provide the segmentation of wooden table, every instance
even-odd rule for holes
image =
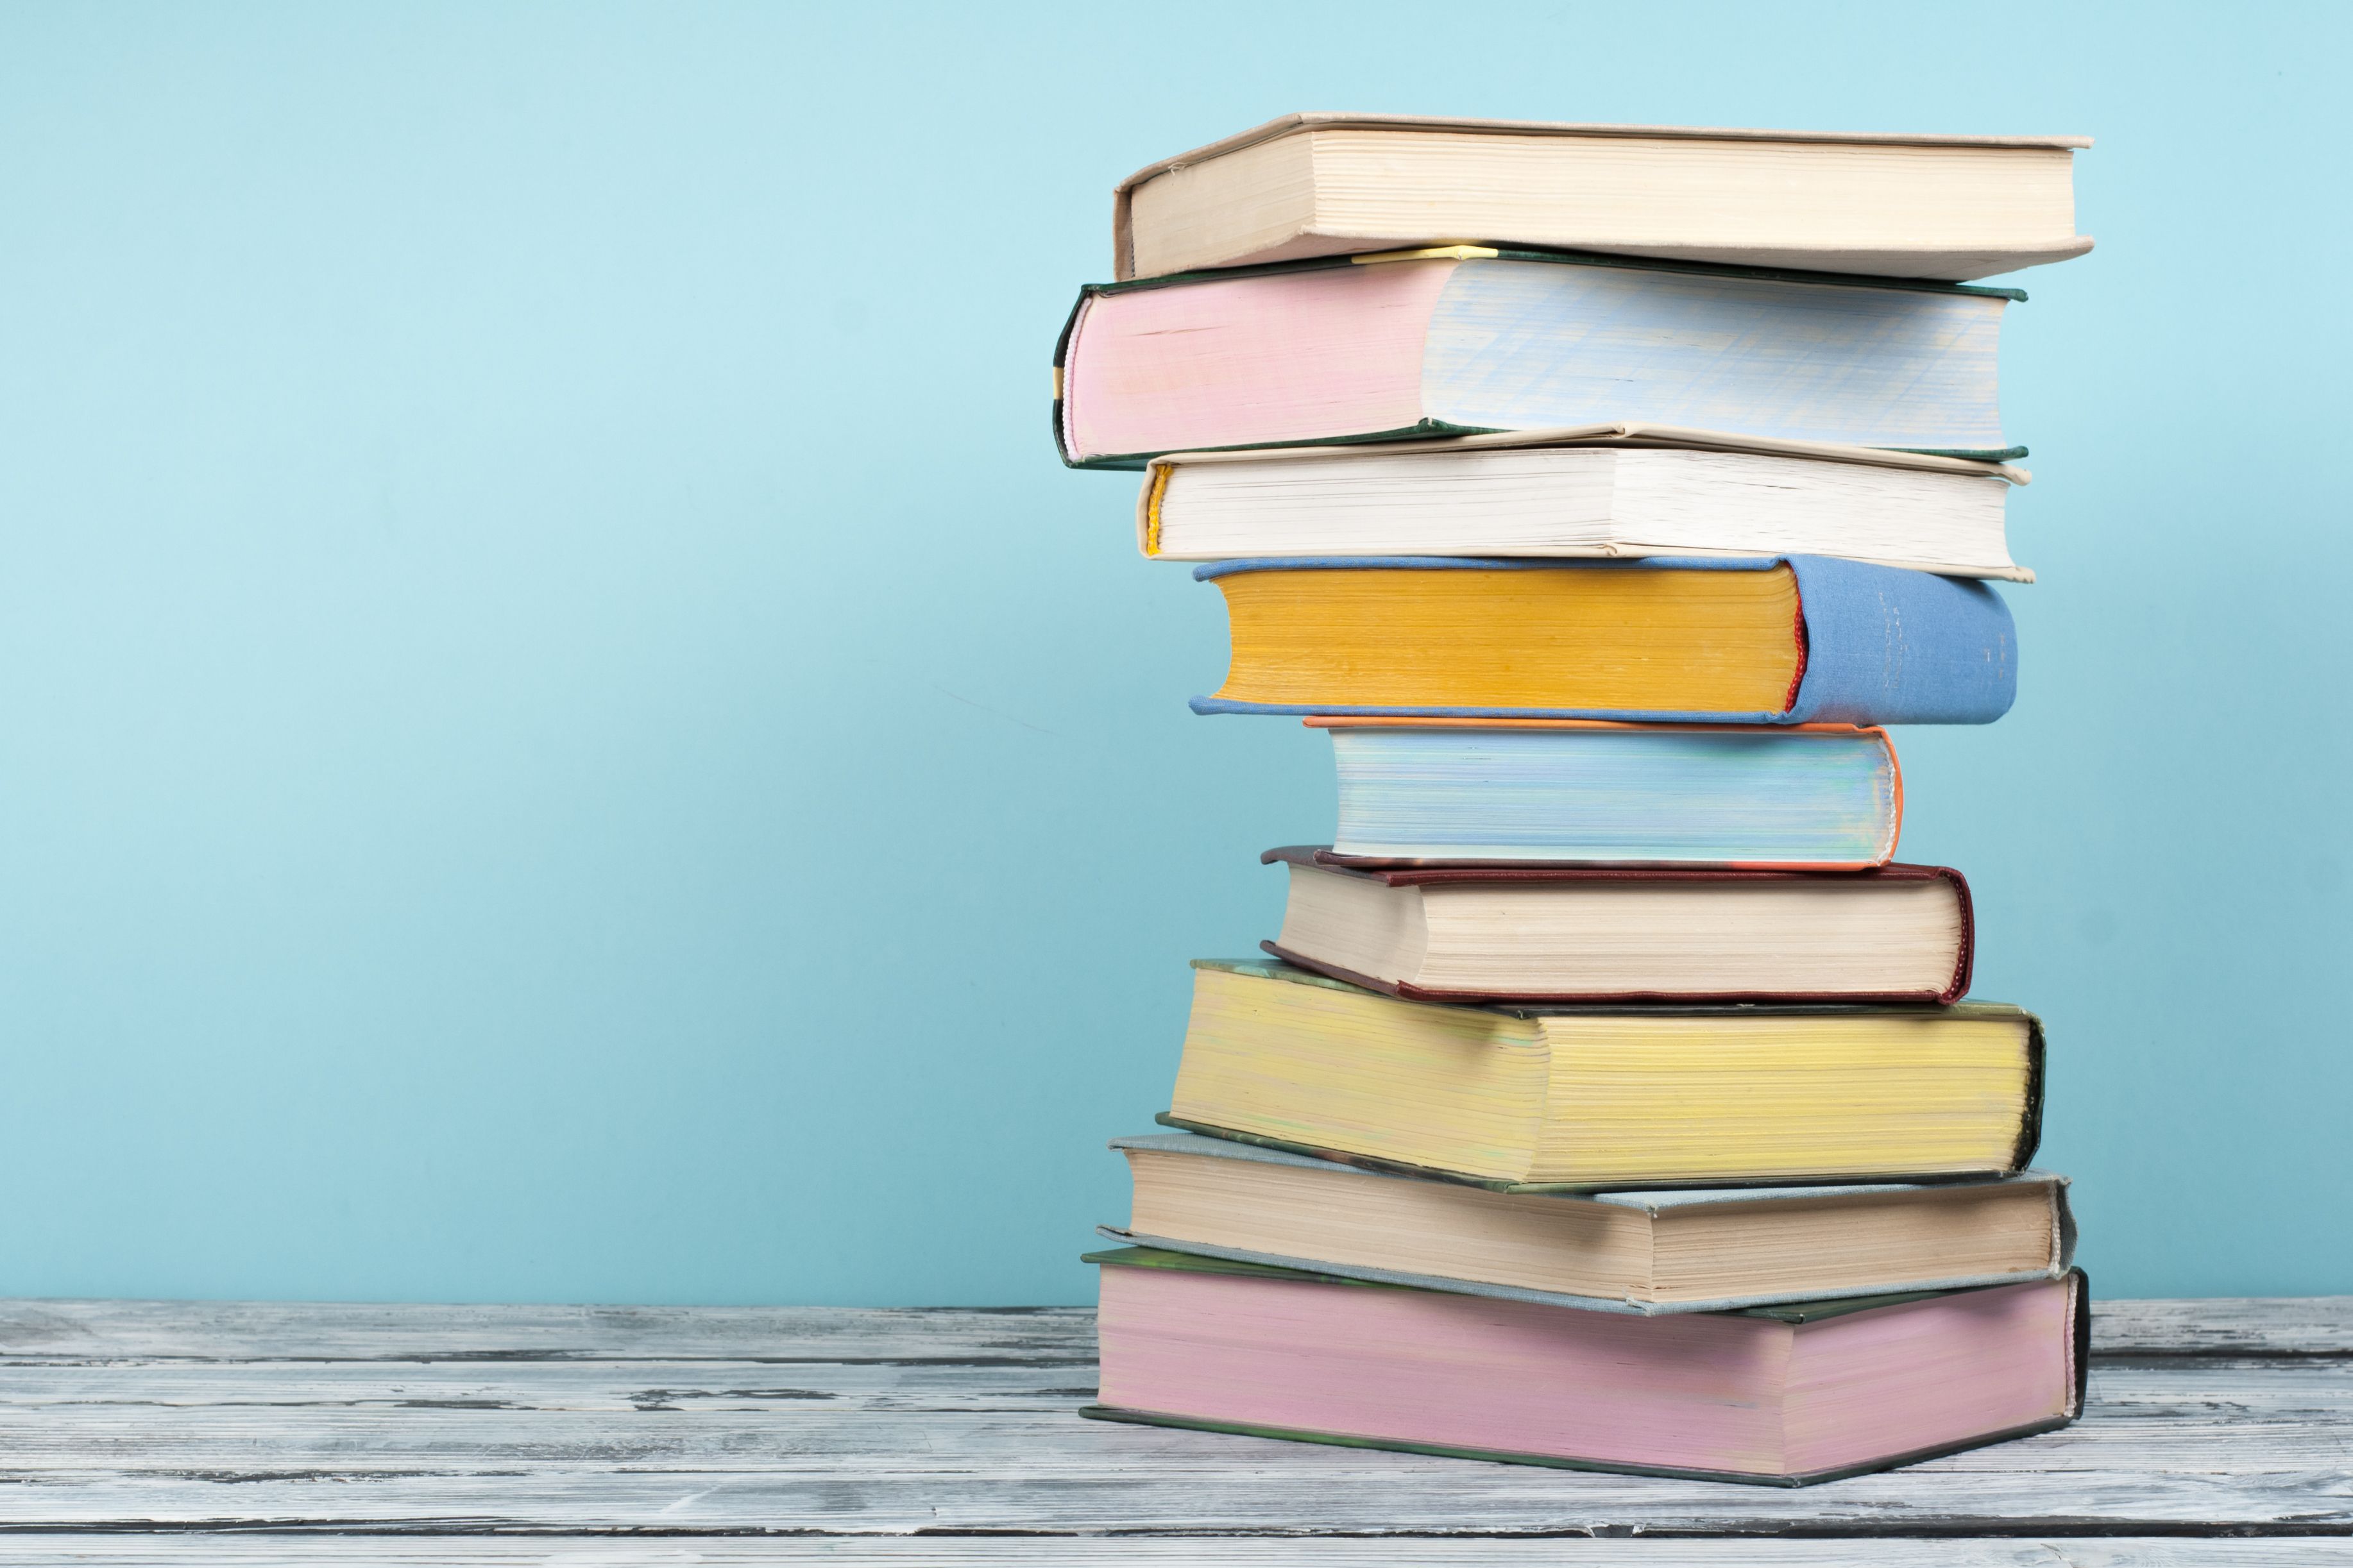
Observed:
[[[2087,1417],[2072,1429],[1892,1473],[1795,1491],[1440,1460],[1088,1422],[1071,1413],[1093,1393],[1092,1314],[1082,1310],[461,1307],[0,1301],[0,1563],[875,1563],[1369,1564],[1879,1564],[2353,1562],[2353,1298],[2101,1303]]]

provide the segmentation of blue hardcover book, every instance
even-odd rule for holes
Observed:
[[[1989,723],[2015,700],[2017,649],[2013,622],[2000,595],[1988,584],[1828,557],[1654,558],[1637,563],[1442,558],[1303,558],[1213,563],[1194,572],[1223,591],[1232,642],[1229,672],[1217,694],[1193,700],[1195,711],[1775,724]]]

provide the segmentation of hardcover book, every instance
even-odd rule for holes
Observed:
[[[1309,261],[1267,269],[1092,286],[1081,295],[1056,351],[1056,429],[1065,460],[1078,466],[1139,468],[1151,457],[1179,451],[1353,442],[1634,423],[2000,460],[2024,455],[2003,437],[1997,401],[1997,353],[2002,310],[2020,292],[1971,286],[1754,275],[1693,265],[1457,248],[1405,259]]]
[[[1884,276],[1963,279],[2064,259],[2090,250],[2093,241],[2075,233],[2071,157],[2090,140],[2068,136],[1954,136],[1588,124],[1316,112],[1292,114],[1137,171],[1115,189],[1114,268],[1120,279],[1286,258],[1376,250],[1427,243],[1432,237]]]
[[[1196,711],[1583,719],[1788,724],[1989,723],[2003,715],[2015,697],[2016,640],[2010,612],[1988,584],[1822,557],[1777,559],[1667,558],[1631,563],[1446,558],[1310,558],[1215,563],[1193,572],[1221,590],[1228,610],[1232,659],[1220,690],[1191,703]]]
[[[1901,771],[1886,731],[1846,725],[1672,726],[1586,721],[1350,718],[1314,716],[1303,722],[1330,734],[1337,778],[1337,832],[1333,848],[1316,854],[1319,863],[1372,868],[1534,864],[1856,870],[1892,860],[1901,834],[1904,796]]]
[[[1397,1287],[1145,1248],[1088,1255],[1100,1267],[1101,1403],[1082,1412],[1099,1418],[1464,1458],[1789,1486],[1829,1480],[2068,1425],[2084,1400],[2089,1314],[2082,1275],[1948,1293],[1758,1308],[1738,1312],[1643,1317]]]
[[[1669,1000],[1954,1002],[1968,989],[1973,949],[1973,914],[1966,880],[1950,868],[1893,865],[1862,873],[1530,867],[1356,868],[1318,861],[1316,846],[1268,850],[1261,859],[1287,867],[1290,890],[1280,937],[1261,945],[1286,963],[1409,1000],[1480,1003]]]
[[[1758,442],[1709,433],[1618,425],[1586,430],[1412,442],[1172,455],[1151,460],[1137,504],[1138,544],[1147,557],[1198,561],[1291,556],[1515,556],[1636,559],[1652,556],[1819,554],[1957,575],[2031,582],[2032,574],[2011,561],[2003,531],[2006,491],[2031,477],[2016,467],[1824,444]]]
[[[1976,1182],[1517,1194],[1378,1171],[1223,1139],[1166,1133],[1113,1141],[1131,1166],[1134,1194],[1128,1229],[1097,1233],[1120,1243],[1417,1287],[1601,1310],[1651,1314],[1728,1310],[1789,1301],[2053,1279],[2070,1263],[2074,1237],[2064,1178],[2040,1172]]]
[[[1167,1126],[1316,1155],[1525,1191],[1945,1178],[2011,1174],[2025,1167],[2039,1139],[2043,1051],[2039,1022],[2010,1005],[1603,1004],[1470,1006],[1403,1001],[1276,962],[1196,960],[1193,1001]]]

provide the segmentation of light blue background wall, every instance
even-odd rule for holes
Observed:
[[[1288,723],[1188,716],[1223,666],[1216,596],[1132,552],[1130,477],[1062,471],[1047,434],[1048,349],[1077,283],[1106,274],[1110,184],[1134,166],[1298,106],[1616,121],[2096,134],[2077,169],[2090,258],[2026,275],[2005,358],[2007,412],[2040,477],[2013,504],[2025,675],[2016,712],[1992,730],[1905,732],[1910,855],[1966,868],[1983,918],[1979,992],[2041,1009],[2054,1038],[2046,1162],[2074,1173],[2094,1276],[2112,1294],[2353,1291],[2347,1008],[2348,576],[2345,10],[2031,7],[1311,5],[1010,10],[700,5],[88,6],[0,11],[0,1293],[905,1303],[1081,1300],[1090,1226],[1124,1215],[1124,1175],[1101,1145],[1166,1103],[1194,954],[1245,952],[1272,926],[1281,889],[1254,852],[1329,831],[1326,744]]]

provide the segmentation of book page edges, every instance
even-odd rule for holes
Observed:
[[[1526,1194],[1546,1201],[1637,1209],[1654,1218],[1667,1213],[1813,1199],[1837,1199],[1926,1193],[1944,1194],[1971,1188],[2038,1186],[2063,1190],[2071,1184],[2070,1177],[2031,1166],[2010,1173],[1942,1180],[1854,1181],[1792,1185],[1767,1184],[1727,1187],[1596,1189]],[[1181,1131],[1124,1135],[1108,1141],[1105,1148],[1124,1154],[1137,1152],[1293,1166],[1335,1174],[1377,1180],[1430,1180],[1419,1173],[1324,1157],[1280,1143]],[[2062,1264],[2073,1258],[2072,1226],[2064,1252],[2054,1255]],[[1466,1184],[1450,1180],[1444,1185]]]
[[[1418,718],[1312,713],[1302,718],[1303,727],[1331,730],[1355,728],[1526,729],[1662,731],[1756,732],[1755,725],[1711,723],[1656,723],[1577,718],[1475,718],[1453,716]],[[1883,866],[1892,861],[1900,843],[1906,802],[1901,759],[1887,731],[1881,726],[1815,721],[1781,726],[1775,732],[1795,734],[1831,734],[1875,739],[1888,761],[1891,794],[1888,831],[1874,865]],[[1753,862],[1736,864],[1727,868],[1752,870],[1821,870],[1862,868],[1844,864]]]
[[[1489,1176],[1309,1144],[1192,1120],[1166,1111],[1155,1113],[1155,1122],[1174,1130],[1301,1154],[1324,1162],[1511,1194],[1543,1195],[1633,1194],[1646,1188],[1683,1194],[1703,1190],[1851,1185],[1864,1188],[1887,1184],[1884,1177],[1852,1176],[1838,1173],[1795,1172],[1763,1177],[1730,1177],[1704,1181],[1683,1177],[1645,1182],[1630,1180],[1535,1182]],[[2028,1167],[2022,1158],[1997,1170],[1907,1173],[1909,1185],[1959,1185],[2020,1174]],[[1661,1005],[1600,1004],[1590,1010],[1620,1016],[1689,1014],[1704,1005],[1678,1001]],[[1872,1012],[1872,1005],[1836,1004],[1767,1005],[1780,1012],[1831,1015]],[[2033,1063],[2034,1137],[2039,1138],[2041,1059],[2038,1051]],[[1363,989],[1303,972],[1297,978],[1345,990]],[[1480,1008],[1513,1016],[1516,1011],[1506,1004]],[[1967,1003],[1943,1011],[1966,1016]],[[1928,1011],[1924,1005],[1904,1008],[1905,1012]],[[1520,1013],[1515,1016],[1542,1017],[1546,1015]],[[2033,1038],[2040,1041],[2039,1020]]]
[[[1340,459],[1362,461],[1390,455],[1412,455],[1558,447],[1629,449],[1683,449],[1788,458],[1998,479],[2021,488],[2032,482],[2031,471],[2016,465],[1833,443],[1791,440],[1631,422],[1504,432],[1430,440],[1179,452],[1155,456],[1146,462],[1134,509],[1138,552],[1148,559],[1166,559],[1160,548],[1160,517],[1169,485],[1178,466]],[[1699,551],[1686,546],[1653,547],[1621,539],[1607,546],[1567,546],[1544,559],[1636,560],[1667,555],[1764,559],[1767,552]],[[2032,570],[2020,565],[1962,569],[1947,563],[1873,562],[1903,569],[2031,584],[2036,580]]]

